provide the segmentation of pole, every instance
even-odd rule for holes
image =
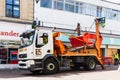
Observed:
[[[101,46],[100,41],[100,36],[99,27],[99,23],[97,19],[95,19],[96,25],[96,39],[95,46],[97,50],[97,53],[98,57],[101,57],[100,50],[100,44]]]
[[[81,35],[80,28],[80,23],[78,23],[77,26],[76,30],[79,37]]]

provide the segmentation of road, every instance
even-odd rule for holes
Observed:
[[[74,71],[69,70],[60,72],[60,73],[49,75],[45,75],[41,73],[36,75],[31,74],[29,71],[22,71],[17,69],[7,70],[0,70],[0,80],[119,80],[120,72],[117,72],[117,68],[119,67],[108,66],[107,65],[105,70],[100,70],[102,69],[98,68],[94,71],[86,71],[82,70]]]

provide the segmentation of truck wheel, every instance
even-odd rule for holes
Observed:
[[[52,74],[57,73],[59,68],[57,67],[59,67],[57,62],[55,61],[57,60],[51,59],[47,59],[44,64],[44,71],[43,69],[44,74]]]
[[[86,64],[84,65],[84,69],[87,70],[95,70],[96,66],[96,62],[94,58],[93,57],[89,57],[87,60]]]

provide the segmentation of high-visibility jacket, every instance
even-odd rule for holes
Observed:
[[[118,53],[114,55],[114,59],[119,59],[119,57]]]
[[[44,44],[48,43],[48,39],[49,38],[45,37],[44,36],[43,41]]]

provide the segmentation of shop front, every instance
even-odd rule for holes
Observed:
[[[31,29],[31,25],[29,24],[24,24],[16,23],[4,22],[0,22],[0,64],[17,64],[18,62],[17,56],[18,52],[18,49],[20,45],[20,39],[19,35],[23,32],[29,29]]]
[[[11,40],[0,40],[0,45],[1,43],[0,50],[0,64],[17,64],[18,60],[17,59],[18,50],[20,43],[20,41],[13,41],[13,43],[10,43]]]

